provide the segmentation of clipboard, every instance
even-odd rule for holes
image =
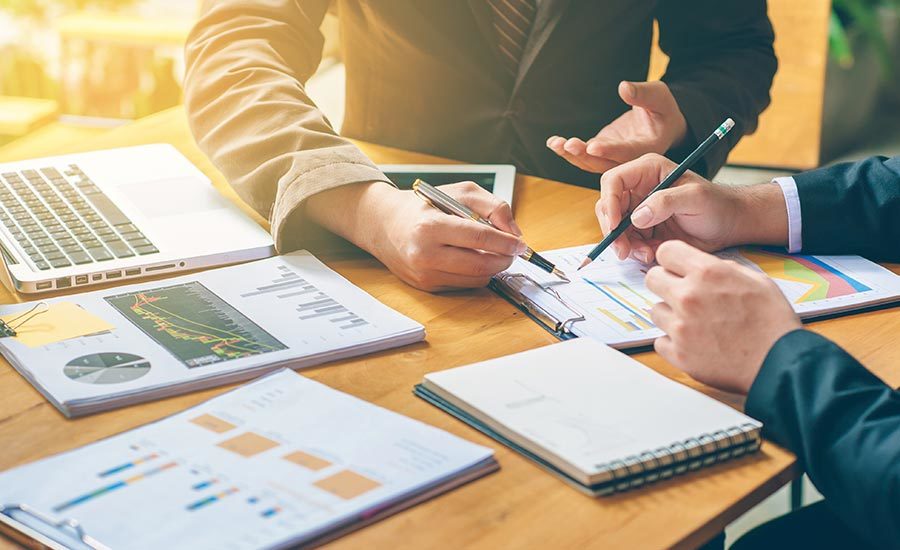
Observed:
[[[89,535],[76,519],[68,519],[57,520],[24,503],[14,504],[0,505],[0,533],[27,548],[61,550],[111,550]]]
[[[491,279],[489,287],[515,306],[543,328],[561,340],[566,340],[578,337],[571,331],[574,323],[585,320],[585,316],[580,311],[570,304],[550,285],[542,285],[526,274],[518,273],[501,273]],[[530,285],[547,295],[558,304],[560,308],[565,314],[561,316],[548,310],[528,298],[521,290],[525,285]]]

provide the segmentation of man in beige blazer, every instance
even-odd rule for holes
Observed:
[[[186,102],[191,128],[199,144],[246,202],[269,219],[279,252],[306,246],[325,230],[340,235],[376,256],[401,279],[426,290],[482,286],[525,247],[509,207],[471,183],[448,185],[447,190],[493,222],[496,229],[441,214],[406,191],[399,191],[347,137],[474,162],[515,163],[521,172],[597,188],[597,175],[589,174],[654,151],[680,159],[728,115],[738,122],[737,128],[699,171],[711,176],[741,136],[752,131],[769,100],[768,91],[776,66],[765,0],[303,0],[208,0],[187,44]],[[323,39],[318,27],[330,6],[338,11],[347,79],[347,102],[341,137],[305,93],[304,84],[320,63]],[[659,21],[661,45],[671,60],[663,81],[646,83],[653,22]],[[595,136],[588,141],[553,136]]]

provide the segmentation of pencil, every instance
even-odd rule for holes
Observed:
[[[652,194],[670,187],[680,178],[720,140],[732,130],[736,123],[729,117],[680,164],[639,203],[638,207]],[[591,263],[632,225],[630,214],[624,218],[604,239],[591,250],[578,269],[582,269]]]

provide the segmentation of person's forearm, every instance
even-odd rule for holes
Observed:
[[[732,240],[736,244],[752,244],[778,246],[786,246],[788,241],[788,221],[787,208],[781,188],[774,184],[760,184],[735,189],[738,199],[738,222],[735,230],[736,234]]]
[[[377,228],[382,225],[387,217],[384,209],[389,207],[392,195],[400,191],[383,182],[369,182],[347,185],[315,194],[305,202],[306,217],[326,229],[344,238],[370,253],[378,256],[378,241],[375,237]]]
[[[839,517],[873,544],[891,548],[900,538],[900,523],[896,514],[900,507],[900,396],[849,355],[827,339],[804,330],[797,330],[782,337],[770,351],[748,395],[746,412],[764,423],[766,436],[796,453],[813,482]]]
[[[324,115],[305,92],[304,83],[316,69],[321,58],[322,37],[318,27],[328,5],[328,0],[249,2],[238,0],[219,0],[207,4],[186,45],[187,72],[185,91],[185,101],[189,124],[197,142],[242,198],[260,214],[269,218],[276,247],[280,253],[305,246],[308,233],[302,219],[304,202],[310,197],[333,188],[370,181],[388,181],[375,164],[350,141],[336,134]],[[343,223],[354,222],[349,216],[344,216]]]

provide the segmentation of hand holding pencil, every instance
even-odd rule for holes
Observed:
[[[692,172],[685,173],[671,188],[650,194],[652,190],[676,168],[676,164],[661,155],[647,155],[606,172],[601,181],[601,197],[596,206],[596,213],[604,234],[609,234],[626,216],[630,216],[633,225],[611,245],[619,259],[631,257],[645,263],[654,263],[657,248],[665,241],[680,240],[707,252],[744,244],[786,245],[787,223],[783,194],[779,186],[771,183],[740,187],[715,184]]]
[[[670,188],[721,139],[734,127],[734,122],[729,118],[705,140],[678,167],[660,155],[648,155],[604,173],[601,182],[601,198],[597,206],[597,214],[606,237],[591,251],[579,269],[585,267],[598,257],[605,249],[617,241],[622,241],[616,248],[621,260],[634,251],[637,259],[647,262],[652,261],[652,252],[663,238],[663,232],[658,233],[643,231],[660,223],[654,221],[653,204],[657,205],[657,212],[664,213],[663,204],[669,201],[669,193],[653,200],[653,196]],[[632,251],[630,244],[635,235],[645,241],[642,246]],[[641,204],[652,199],[652,204]],[[638,226],[637,231],[632,226],[632,222]],[[630,216],[622,217],[630,212]]]

